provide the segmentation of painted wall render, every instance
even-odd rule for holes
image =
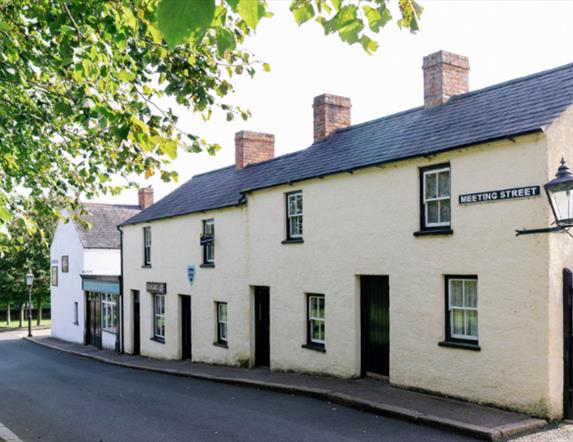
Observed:
[[[271,368],[353,377],[360,374],[359,275],[390,275],[390,382],[396,385],[432,391],[474,401],[495,404],[550,418],[561,414],[562,369],[559,365],[561,338],[561,269],[570,259],[571,239],[562,235],[531,235],[515,237],[515,228],[547,226],[551,220],[546,197],[458,205],[459,194],[543,184],[552,176],[557,164],[553,157],[567,155],[571,116],[566,116],[545,134],[531,135],[432,156],[375,167],[250,193],[244,206],[124,227],[125,351],[132,352],[132,289],[141,291],[141,348],[144,355],[161,358],[181,357],[179,294],[192,295],[192,354],[195,361],[229,364],[253,364],[253,285],[270,286],[271,307]],[[439,347],[438,343],[444,339],[444,274],[478,275],[479,340],[481,352]],[[419,167],[447,162],[451,165],[453,236],[413,237],[419,227]],[[320,293],[326,296],[326,353],[319,353],[300,347],[306,342],[306,293]],[[304,244],[280,244],[285,237],[284,192],[301,189],[304,196]],[[167,339],[163,344],[151,341],[153,308],[144,284],[148,281],[166,282]],[[215,269],[199,268],[201,220],[215,218]],[[229,349],[215,347],[215,301],[229,302]],[[143,268],[142,226],[152,225],[152,268]],[[190,287],[185,270],[190,263],[197,266],[196,282]]]

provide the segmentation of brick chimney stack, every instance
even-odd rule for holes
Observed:
[[[338,129],[350,126],[351,122],[351,102],[350,98],[328,94],[323,94],[314,98],[313,106],[314,126],[314,141],[316,142],[325,138]]]
[[[464,56],[455,54],[441,50],[423,58],[424,88],[424,104],[427,109],[438,105],[445,104],[452,97],[469,91],[469,59]]]
[[[275,139],[274,135],[270,134],[247,131],[240,131],[235,134],[235,165],[236,169],[241,169],[249,165],[274,158],[274,145]]]
[[[139,206],[141,210],[143,210],[151,206],[154,202],[154,191],[152,187],[153,186],[150,186],[139,189],[138,193],[139,201]]]

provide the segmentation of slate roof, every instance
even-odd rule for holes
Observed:
[[[342,129],[306,149],[237,170],[231,166],[196,176],[156,203],[124,223],[131,224],[236,205],[240,202],[241,192],[269,187],[368,166],[417,157],[542,130],[573,103],[573,63],[453,97],[446,104],[428,109],[420,107]]]
[[[118,225],[137,214],[141,211],[138,205],[120,205],[108,204],[84,203],[83,205],[88,214],[82,216],[82,219],[90,223],[92,227],[89,229],[85,228],[78,223],[74,223],[77,232],[84,248],[120,249],[120,234],[117,228]]]

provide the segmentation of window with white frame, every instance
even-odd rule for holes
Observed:
[[[154,338],[159,340],[164,341],[165,337],[165,294],[153,294],[154,314]]]
[[[214,223],[214,219],[203,220],[203,232],[202,236],[203,254],[203,264],[214,264],[214,244],[215,238]]]
[[[287,215],[287,239],[302,239],[303,233],[303,196],[302,191],[298,191],[294,192],[286,193]]]
[[[151,227],[148,226],[143,228],[143,234],[144,256],[144,263],[143,261],[144,266],[150,266],[151,264]]]
[[[422,189],[422,229],[448,228],[451,224],[451,204],[450,165],[443,165],[421,169]]]
[[[117,317],[116,296],[111,294],[102,294],[102,329],[107,332],[116,333],[117,327]]]
[[[455,341],[468,341],[477,342],[478,338],[478,280],[476,276],[447,276],[446,279],[448,316],[446,324],[446,340]]]
[[[228,339],[228,320],[227,303],[221,302],[216,302],[217,322],[217,343],[220,344],[227,345]]]
[[[307,317],[307,345],[316,346],[324,348],[325,342],[325,299],[324,295],[314,294],[306,295],[308,300]]]

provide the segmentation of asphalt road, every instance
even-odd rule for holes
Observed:
[[[368,441],[467,441],[472,439],[430,428],[359,411],[309,398],[117,367],[48,349],[20,339],[12,333],[3,331],[0,335],[0,421],[24,441],[55,441],[59,442],[94,441],[170,441]]]

